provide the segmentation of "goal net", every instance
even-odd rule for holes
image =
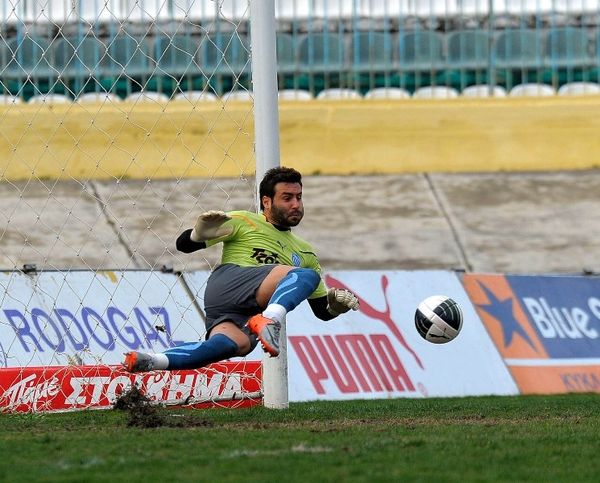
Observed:
[[[179,342],[204,338],[203,290],[210,270],[219,260],[219,247],[187,255],[176,252],[175,239],[185,229],[191,227],[200,212],[210,209],[255,209],[255,195],[248,0],[15,0],[0,3],[0,198],[0,411],[69,410],[110,406],[117,396],[134,382],[158,403],[244,405],[261,400],[261,355],[217,364],[195,371],[159,372],[133,376],[119,369],[125,351],[159,352]]]

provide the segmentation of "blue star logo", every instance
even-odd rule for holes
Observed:
[[[537,352],[534,343],[526,332],[514,316],[513,303],[512,297],[502,300],[496,297],[493,292],[480,282],[478,282],[480,286],[491,303],[485,304],[477,304],[478,307],[494,318],[500,323],[503,333],[504,347],[509,347],[513,341],[513,337],[516,333],[531,346],[533,350]]]

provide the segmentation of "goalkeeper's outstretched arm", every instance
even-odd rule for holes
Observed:
[[[183,253],[189,253],[206,248],[206,241],[231,234],[233,228],[226,226],[222,226],[225,222],[231,219],[229,215],[221,211],[212,210],[199,215],[194,228],[184,231],[178,238],[176,242],[176,248]]]
[[[178,251],[185,253],[191,253],[203,249],[207,247],[206,242],[203,241],[199,242],[194,242],[190,236],[193,229],[188,229],[183,232],[179,236],[176,241],[176,247]]]
[[[316,317],[325,321],[330,320],[350,310],[358,310],[359,306],[359,300],[353,293],[345,289],[330,288],[325,296],[312,299],[308,299],[309,304]]]

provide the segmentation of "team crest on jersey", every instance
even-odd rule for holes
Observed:
[[[292,253],[292,262],[294,266],[299,267],[300,267],[301,263],[301,259],[299,255],[295,253]]]

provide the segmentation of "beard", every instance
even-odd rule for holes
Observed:
[[[276,206],[272,204],[270,212],[271,222],[276,225],[283,227],[294,227],[298,225],[302,219],[304,214],[304,210],[300,209],[289,212],[280,209]]]

